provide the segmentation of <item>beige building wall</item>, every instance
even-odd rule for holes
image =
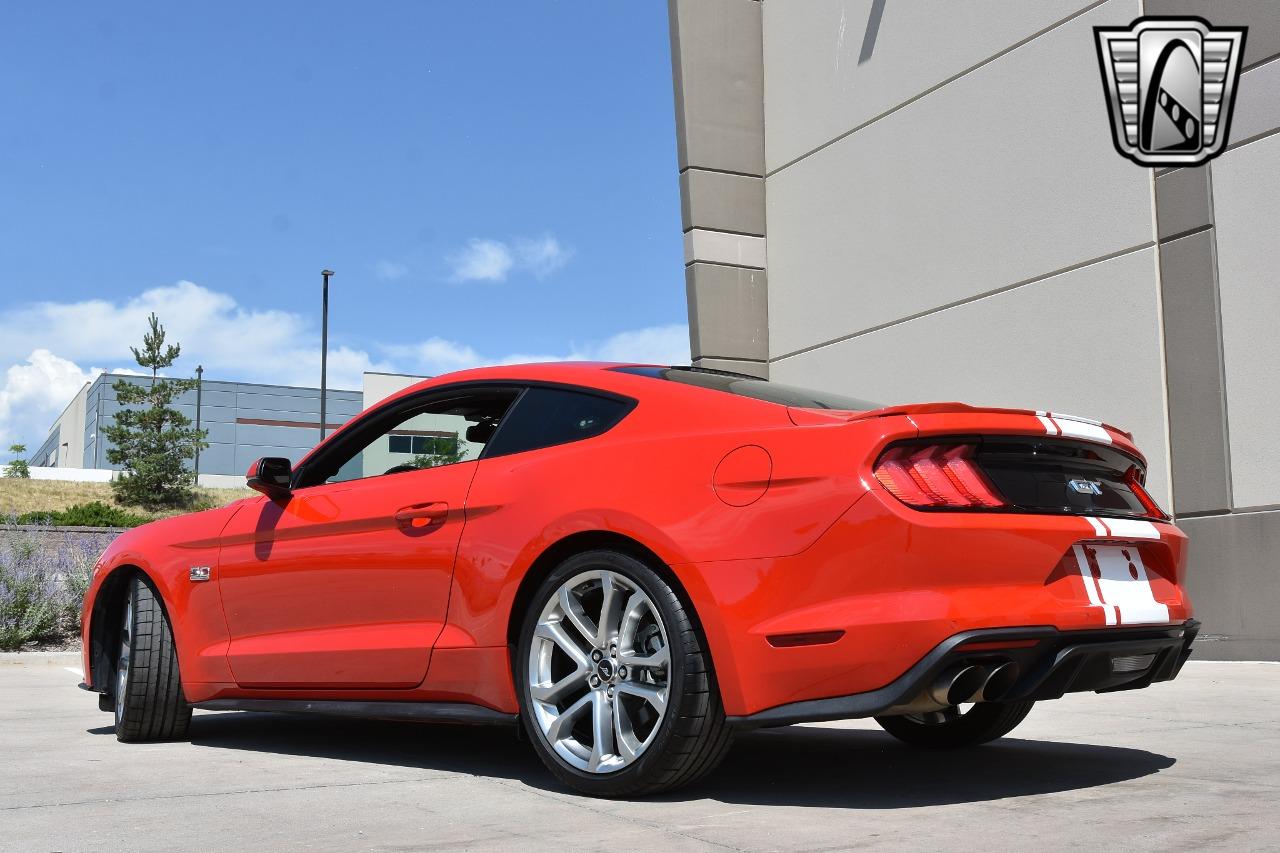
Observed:
[[[1280,310],[1280,43],[1280,2],[1141,0],[941,3],[902,3],[889,0],[670,0],[691,337],[695,362],[892,403],[942,399],[1067,412],[1099,418],[1133,431],[1149,459],[1151,489],[1193,537],[1190,586],[1205,627],[1199,655],[1280,659],[1280,430],[1271,412],[1280,373],[1280,337],[1271,330]],[[1215,24],[1250,26],[1229,150],[1206,167],[1158,171],[1137,167],[1112,147],[1092,27],[1127,24],[1143,14],[1201,14]]]

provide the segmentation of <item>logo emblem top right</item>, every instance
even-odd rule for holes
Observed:
[[[1099,61],[1108,103],[1114,142],[1119,153],[1143,166],[1192,166],[1201,164],[1223,152],[1226,144],[1247,29],[1243,27],[1213,27],[1200,18],[1142,17],[1127,27],[1094,27]]]

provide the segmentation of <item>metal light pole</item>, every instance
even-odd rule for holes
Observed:
[[[327,373],[328,306],[329,279],[335,272],[326,269],[321,272],[323,279],[322,310],[322,343],[321,366],[320,403],[320,440],[322,443],[325,437],[326,419]]]
[[[203,369],[202,365],[198,365],[195,370],[197,377],[197,393],[195,427],[198,434],[201,427],[202,389],[202,379]],[[195,446],[194,465],[194,473],[198,483],[200,454],[200,442],[198,439]]]

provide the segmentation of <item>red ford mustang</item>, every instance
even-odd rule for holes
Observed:
[[[871,716],[898,739],[924,746],[968,746],[1005,735],[1036,702],[1076,691],[1124,691],[1175,677],[1198,628],[1183,588],[1185,538],[1143,488],[1145,462],[1126,432],[1081,418],[944,403],[890,407],[700,368],[558,363],[472,370],[421,383],[374,407],[334,433],[297,466],[268,457],[249,470],[249,484],[264,494],[223,508],[150,524],[120,536],[98,562],[84,608],[85,688],[98,692],[124,742],[179,738],[187,732],[192,708],[298,711],[426,721],[521,724],[544,763],[565,783],[592,795],[636,795],[686,784],[715,768],[736,729]]]

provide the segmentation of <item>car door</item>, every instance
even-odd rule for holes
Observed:
[[[431,650],[445,622],[454,560],[464,521],[463,509],[481,451],[516,394],[512,389],[485,388],[468,392],[436,392],[399,400],[366,415],[320,448],[295,472],[293,491],[284,499],[263,498],[236,514],[222,535],[219,583],[229,632],[228,661],[238,685],[248,688],[406,689],[419,685],[426,675]]]

